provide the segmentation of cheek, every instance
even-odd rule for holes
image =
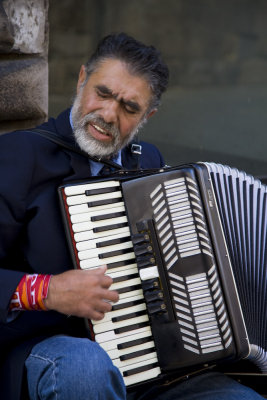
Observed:
[[[99,105],[95,98],[91,96],[83,96],[81,100],[81,108],[83,116],[98,109],[99,107]]]

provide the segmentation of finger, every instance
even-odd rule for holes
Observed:
[[[95,310],[91,312],[90,314],[91,315],[87,317],[92,320],[98,321],[104,318],[105,314],[106,313],[99,311]]]
[[[101,274],[105,274],[105,273],[107,270],[107,265],[103,265],[99,267],[92,270],[93,273]]]
[[[107,289],[112,285],[113,281],[113,279],[111,277],[104,275],[102,279],[101,280],[101,285],[102,287]]]
[[[117,291],[110,290],[106,290],[101,293],[102,297],[102,299],[106,299],[105,300],[113,303],[118,301],[119,299],[119,295]]]

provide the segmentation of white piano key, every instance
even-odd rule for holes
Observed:
[[[117,218],[98,221],[92,222],[91,221],[83,222],[75,224],[72,225],[72,229],[74,233],[76,233],[89,230],[95,228],[103,227],[107,227],[110,225],[112,225],[122,223],[128,223],[127,217],[126,216],[122,216]]]
[[[153,361],[153,363],[158,361],[156,352],[154,350],[153,352],[140,356],[135,359],[135,358],[123,361],[122,361],[119,359],[113,359],[113,364],[119,368],[121,372],[124,372],[124,370],[128,370],[134,368],[136,368],[136,366],[140,366],[149,364],[150,362],[152,365],[151,358]]]
[[[114,187],[120,186],[120,182],[118,181],[112,180],[108,181],[107,179],[107,181],[87,183],[88,184],[81,184],[70,186],[66,186],[64,189],[65,195],[68,196],[76,195],[80,194],[85,193],[86,190],[101,189],[101,188]]]
[[[136,265],[126,270],[122,267],[121,267],[119,271],[113,271],[113,269],[107,271],[107,275],[109,275],[112,279],[117,278],[118,278],[135,274],[139,274],[138,270],[137,265]]]
[[[118,205],[124,204],[119,197],[117,200],[117,202],[113,203],[89,207],[87,203],[80,204],[71,206],[68,207],[69,214],[72,215],[83,213],[85,213],[89,210],[96,212],[106,210],[108,210],[117,206]]]
[[[137,333],[121,337],[116,339],[110,340],[103,342],[98,342],[102,348],[106,351],[109,351],[113,349],[117,349],[119,345],[126,344],[127,344],[136,340],[146,338],[151,338],[151,340],[153,340],[150,327],[148,325],[146,328],[142,328],[142,332],[138,332],[141,330],[136,330]],[[131,346],[127,348],[131,349]]]
[[[97,239],[106,238],[103,240],[108,240],[108,238],[111,234],[111,231],[95,232],[94,233],[92,229],[91,230],[80,232],[74,234],[74,238],[76,242],[79,242],[92,239]],[[112,234],[115,234],[126,233],[130,235],[130,231],[128,226],[125,226],[125,227],[114,229],[112,230]]]
[[[134,268],[137,268],[137,264],[136,263],[132,263],[132,264],[123,265],[121,266],[109,269],[108,268],[107,274],[111,276],[112,278],[112,274],[115,273],[123,271],[126,274],[128,274],[126,273]]]
[[[107,195],[108,194],[101,194],[88,196],[84,195],[80,195],[70,196],[66,198],[66,202],[68,206],[71,206],[85,203],[99,201],[108,199],[112,199],[121,198],[122,196],[122,192],[120,191],[115,191],[117,192],[112,192]]]
[[[116,304],[117,305],[125,304],[129,302],[139,300],[144,299],[144,297],[143,292],[142,294],[128,297],[127,300],[123,299],[120,298]]]
[[[121,321],[117,322],[113,322],[109,321],[105,323],[94,325],[93,330],[94,328],[94,333],[97,334],[109,331],[111,330],[114,331],[115,329],[127,327],[128,326],[137,324],[149,321],[148,314],[136,317]]]
[[[123,212],[125,211],[125,207],[122,202],[118,203],[118,206],[115,206],[106,210],[91,211],[88,207],[87,212],[71,215],[71,220],[72,224],[81,222],[90,221],[91,221],[91,217],[101,216],[106,215],[108,220],[110,214],[119,212]]]
[[[132,251],[131,253],[127,253],[122,255],[100,259],[97,257],[98,258],[93,258],[87,259],[80,261],[80,268],[83,269],[88,269],[103,265],[109,264],[122,261],[130,260],[135,258],[135,255]]]
[[[117,317],[118,317],[132,313],[146,310],[146,306],[145,301],[144,303],[133,306],[126,308],[109,312],[106,313],[103,319],[102,319],[98,321],[92,320],[92,322],[94,326],[99,325],[106,322],[111,321],[112,318]]]
[[[123,343],[134,340],[140,337],[137,335],[147,334],[152,335],[151,328],[148,324],[147,326],[139,328],[129,331],[120,333],[116,333],[116,335],[114,331],[103,332],[95,335],[95,340],[100,344],[104,346],[107,346],[103,343],[115,341],[117,345]]]
[[[122,373],[125,371],[129,371],[136,368],[142,367],[142,366],[156,363],[158,360],[156,352],[155,352],[144,355],[143,357],[138,357],[138,360],[132,359],[133,360],[121,361],[118,359],[112,360],[114,365],[118,368],[119,368]]]
[[[130,237],[130,232],[129,234],[128,229],[126,232],[122,232],[114,235],[110,235],[109,237],[105,239],[105,238],[94,239],[78,242],[76,243],[76,247],[78,251],[81,251],[86,250],[92,248],[96,248],[98,243],[99,243],[115,239],[121,239],[126,237]]]
[[[123,293],[120,293],[119,295],[120,299],[122,299],[126,300],[129,296],[133,296],[141,294],[143,294],[143,291],[141,287],[140,289],[138,289],[131,291]]]
[[[161,374],[161,371],[159,367],[155,367],[146,371],[126,377],[123,377],[125,385],[126,386],[128,386],[142,382],[144,382],[157,377]]]
[[[130,354],[141,350],[150,349],[156,346],[153,340],[151,340],[151,341],[143,343],[139,345],[133,346],[129,348],[119,350],[117,349],[109,350],[108,353],[109,357],[113,360],[118,358],[121,356]],[[139,357],[136,357],[134,358],[135,362],[142,361],[141,356],[139,361]],[[124,365],[127,364],[126,361]],[[152,352],[155,353],[155,352],[156,351]]]
[[[133,248],[132,242],[130,241],[128,242],[126,242],[115,245],[113,245],[106,247],[92,249],[81,251],[78,252],[78,258],[81,260],[92,258],[96,257],[101,254],[106,253],[113,251],[127,249]]]
[[[137,285],[141,284],[141,280],[138,276],[138,278],[128,279],[130,280],[120,282],[112,283],[112,285],[110,287],[111,290],[119,290],[117,289],[128,287]]]

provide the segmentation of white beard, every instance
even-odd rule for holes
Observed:
[[[74,100],[72,111],[72,119],[74,136],[80,148],[89,155],[101,158],[103,157],[108,158],[113,156],[118,153],[118,151],[128,144],[135,136],[146,121],[144,117],[133,131],[132,131],[124,138],[122,138],[118,129],[113,125],[105,122],[103,118],[93,112],[83,117],[81,115],[81,109],[80,105],[81,99],[82,88]],[[87,126],[89,122],[93,122],[101,128],[110,132],[112,136],[112,141],[108,143],[102,142],[99,141],[90,135],[87,130]]]

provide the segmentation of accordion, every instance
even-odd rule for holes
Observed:
[[[78,182],[59,187],[59,192],[63,217],[74,266],[81,269],[90,269],[107,264],[107,274],[113,278],[111,289],[119,291],[120,299],[102,321],[89,321],[94,340],[102,346],[122,373],[126,386],[129,387],[198,366],[209,366],[220,362],[247,358],[252,360],[263,372],[267,372],[267,341],[266,337],[267,305],[267,256],[266,251],[267,229],[267,187],[258,180],[236,169],[213,163],[196,163],[170,168],[135,173],[126,172],[105,178],[92,178],[85,182]]]

